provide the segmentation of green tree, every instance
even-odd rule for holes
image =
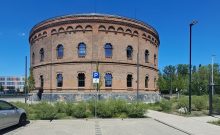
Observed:
[[[170,84],[170,95],[172,95],[173,88],[172,84],[173,85],[172,83],[175,78],[176,68],[175,66],[169,65],[170,66],[165,66],[163,72],[164,72],[164,76],[167,81],[169,80]]]
[[[192,76],[192,93],[197,95],[201,95],[202,94],[207,93],[208,90],[207,89],[208,83],[209,85],[210,72],[210,68],[207,66],[203,66],[200,64],[197,72],[193,73]]]
[[[30,74],[28,78],[27,87],[29,92],[34,90],[35,88],[35,82],[33,74],[33,70],[31,67],[30,72]]]
[[[188,75],[188,65],[186,64],[178,64],[176,68],[177,72],[177,74],[183,76],[184,77]]]
[[[173,87],[179,90],[178,91],[182,90],[180,91],[183,93],[187,93],[188,85],[188,80],[186,74],[185,76],[181,75],[178,75],[174,81],[173,82]]]
[[[4,88],[1,84],[0,87],[0,91],[4,91]]]
[[[161,72],[159,72],[159,77],[157,81],[157,85],[159,88],[159,89],[162,93],[168,90],[170,86],[169,87],[168,80],[165,79]]]
[[[175,66],[171,65],[165,66],[162,72],[159,72],[159,76],[157,84],[158,84],[160,90],[163,91],[170,89],[170,93],[172,94],[172,90],[176,89],[181,90],[186,94],[188,91],[188,82],[189,84],[188,75],[188,65],[186,64],[179,64]],[[210,84],[211,76],[211,65],[203,65],[199,64],[199,66],[193,66],[192,73],[192,81],[191,85],[192,90],[192,94],[200,95],[203,94],[207,94],[208,92],[208,84]],[[215,63],[214,66],[214,73],[213,71],[214,79],[214,84],[219,85],[220,83],[220,65]],[[220,87],[215,87],[215,92],[219,92],[220,94]]]

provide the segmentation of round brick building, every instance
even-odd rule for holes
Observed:
[[[92,73],[97,70],[100,72],[100,91],[124,92],[137,91],[156,91],[157,89],[156,83],[158,76],[158,58],[159,36],[156,30],[149,25],[140,21],[119,16],[99,14],[82,14],[78,15],[70,15],[57,17],[40,22],[32,28],[29,39],[30,45],[30,49],[31,67],[33,70],[36,88],[42,87],[45,91],[49,90],[66,92],[64,91],[83,91],[88,92],[96,90],[92,80]]]

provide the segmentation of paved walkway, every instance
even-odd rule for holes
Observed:
[[[206,122],[210,121],[217,120],[219,119],[214,117],[209,116],[201,117],[186,117],[169,114],[161,112],[149,110],[147,114],[147,116],[148,116],[162,123],[166,124],[179,130],[183,131],[188,134],[197,135],[219,135],[220,133],[220,126],[218,126],[214,125]]]
[[[86,120],[82,119],[72,120],[55,120],[51,122],[47,120],[41,120],[33,121],[29,124],[24,127],[18,128],[11,130],[6,131],[2,134],[9,135],[186,135],[186,134],[180,131],[163,124],[154,120],[150,118],[145,118],[143,119],[123,119],[125,120],[119,119],[92,119]]]

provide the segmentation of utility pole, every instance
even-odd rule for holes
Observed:
[[[212,93],[212,97],[214,94],[214,72],[213,74],[214,70],[214,59],[215,55],[212,55],[212,75],[211,79]]]
[[[25,103],[27,103],[27,55],[25,58],[25,88],[24,86],[25,90]]]

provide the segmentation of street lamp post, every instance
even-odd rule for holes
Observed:
[[[191,87],[191,75],[192,77],[191,69],[191,65],[192,67],[191,62],[191,52],[192,48],[191,50],[192,46],[192,41],[191,43],[192,39],[192,26],[196,24],[197,23],[199,23],[195,20],[194,20],[190,23],[189,27],[190,25],[190,52],[189,57],[190,55],[189,66],[189,113],[191,113],[191,96],[192,92]]]
[[[213,75],[214,69],[214,59],[215,55],[212,55],[212,75],[211,79],[212,93],[212,97],[214,94],[214,73]]]
[[[25,94],[25,103],[27,103],[27,89],[28,91],[27,86],[27,56],[25,56],[25,88],[24,86]]]

